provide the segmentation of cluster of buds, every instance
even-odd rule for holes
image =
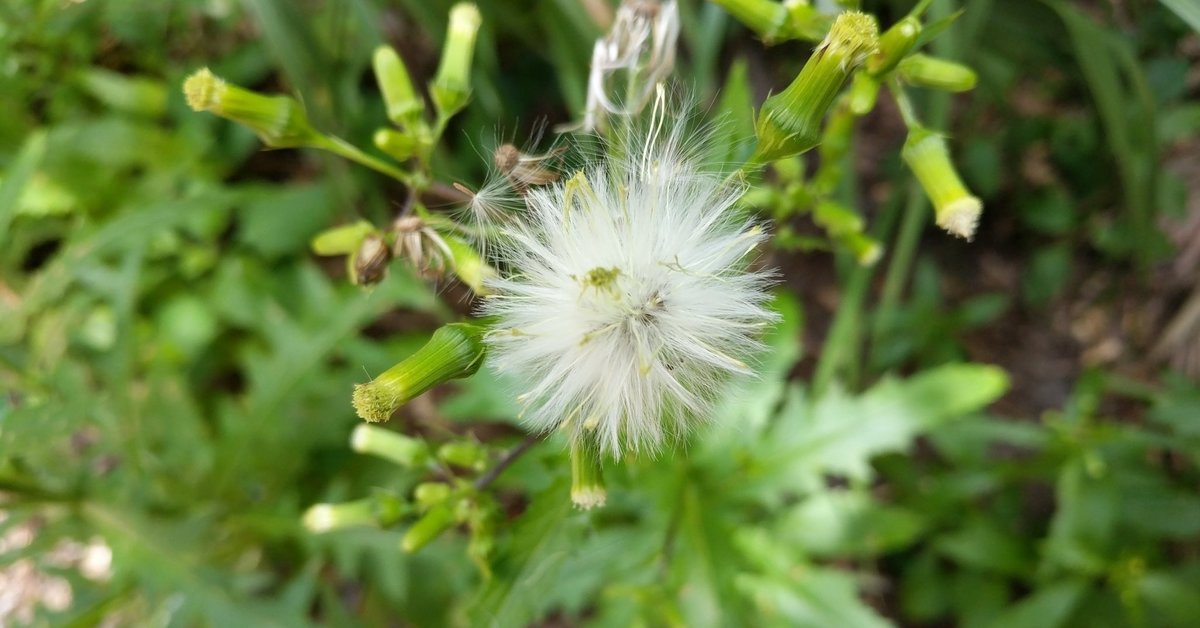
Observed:
[[[768,163],[802,154],[831,139],[847,141],[852,131],[848,126],[842,134],[821,130],[826,117],[834,110],[829,126],[838,115],[863,116],[874,108],[881,86],[888,85],[895,95],[911,135],[903,157],[935,206],[938,224],[951,233],[969,239],[973,237],[982,206],[978,199],[966,192],[948,157],[944,140],[926,131],[916,118],[900,85],[904,84],[959,93],[975,87],[976,74],[964,65],[918,53],[924,28],[920,18],[930,1],[923,0],[905,17],[880,34],[873,17],[852,10],[838,14],[825,37],[793,82],[783,91],[768,98],[761,108],[756,127],[758,142],[752,162]],[[781,4],[764,0],[717,0],[720,5],[768,41],[797,38],[795,8],[811,9],[805,2]],[[867,263],[879,257],[879,247],[856,230],[842,232],[822,224],[832,237],[854,251],[860,262]],[[837,108],[834,102],[848,81],[852,85]],[[829,165],[823,151],[822,168],[828,175],[839,170]],[[949,21],[932,26],[930,33],[944,27]],[[823,193],[818,189],[808,195],[819,198]]]
[[[403,214],[391,223],[387,231],[378,229],[368,222],[360,221],[326,230],[313,239],[312,248],[316,254],[324,256],[347,256],[347,273],[352,283],[363,286],[373,285],[385,280],[389,266],[393,259],[403,259],[422,276],[432,279],[441,279],[449,269],[462,282],[479,295],[486,294],[485,282],[496,273],[472,246],[456,236],[436,230],[429,219],[417,215]]]
[[[478,481],[470,481],[450,472],[456,468],[467,474],[479,474],[486,469],[491,455],[485,447],[470,438],[443,443],[434,454],[425,441],[375,426],[360,425],[351,433],[350,446],[354,452],[377,457],[408,471],[435,471],[449,479],[445,481],[428,481],[417,484],[410,495],[404,496],[378,489],[366,498],[341,503],[318,503],[307,509],[302,518],[303,525],[313,533],[322,534],[349,528],[368,527],[385,528],[408,522],[407,528],[399,543],[400,549],[409,553],[418,551],[455,525],[466,525],[470,534],[468,553],[484,573],[488,573],[486,558],[494,544],[493,537],[494,524],[499,512],[494,500],[482,491]]]
[[[597,41],[593,49],[583,130],[589,132],[604,129],[609,115],[630,115],[642,111],[652,98],[656,85],[673,71],[680,25],[676,0],[625,0],[618,9],[615,20],[607,36]]]

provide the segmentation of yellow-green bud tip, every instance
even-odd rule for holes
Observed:
[[[607,492],[605,488],[601,486],[590,486],[571,490],[571,499],[574,505],[582,510],[589,510],[593,508],[602,507],[606,504]]]
[[[380,422],[387,421],[397,406],[397,396],[393,391],[385,390],[380,385],[373,383],[366,384],[356,384],[353,393],[352,402],[358,416],[369,422]]]
[[[334,512],[332,507],[327,504],[318,504],[309,508],[303,516],[303,523],[306,528],[315,533],[320,533],[330,531],[334,526]]]
[[[219,107],[220,101],[226,89],[225,81],[214,75],[208,68],[201,68],[186,79],[183,85],[183,89],[188,106],[195,111],[209,111]]]
[[[373,428],[359,424],[352,432],[350,442],[350,446],[353,451],[360,452],[365,450],[371,437],[370,431],[378,428]]]
[[[943,207],[936,217],[937,224],[951,234],[961,237],[969,241],[973,239],[982,211],[982,202],[977,197],[969,196],[952,201]]]
[[[851,68],[861,65],[867,56],[876,52],[879,39],[877,22],[873,16],[857,11],[847,11],[838,15],[821,47],[827,52],[835,52],[845,56],[847,66]]]
[[[450,15],[450,26],[451,30],[457,30],[460,34],[473,36],[480,26],[482,21],[481,15],[475,4],[464,2],[455,5],[451,10]]]

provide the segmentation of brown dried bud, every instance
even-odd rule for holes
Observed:
[[[392,258],[392,253],[383,238],[378,235],[371,235],[364,239],[354,257],[353,262],[353,282],[357,285],[370,285],[378,283],[386,276],[387,266]]]
[[[493,156],[494,165],[500,173],[507,177],[516,192],[524,194],[530,186],[546,185],[555,181],[559,178],[559,174],[549,166],[549,162],[557,158],[563,151],[562,147],[541,155],[528,155],[523,153],[512,144],[504,144],[496,149]]]
[[[450,252],[443,238],[434,230],[428,227],[420,217],[408,215],[397,218],[393,223],[392,227],[395,234],[395,244],[392,253],[397,257],[406,258],[418,272],[427,277],[439,277],[444,274]]]

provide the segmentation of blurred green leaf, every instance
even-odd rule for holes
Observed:
[[[1161,0],[1162,4],[1174,12],[1177,16],[1188,24],[1196,32],[1200,33],[1200,4],[1187,0]]]

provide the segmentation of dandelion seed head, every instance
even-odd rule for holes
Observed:
[[[626,451],[655,451],[709,417],[717,397],[730,377],[753,373],[748,363],[761,347],[756,338],[775,317],[765,306],[772,274],[749,269],[753,252],[766,236],[763,229],[734,209],[743,186],[698,168],[681,128],[666,125],[661,93],[648,131],[625,138],[609,157],[597,160],[555,184],[529,190],[525,218],[508,226],[496,252],[510,271],[489,284],[494,292],[483,308],[498,321],[488,337],[491,365],[520,381],[526,423],[538,430],[564,429],[574,438],[585,438],[609,455],[619,456]]]

